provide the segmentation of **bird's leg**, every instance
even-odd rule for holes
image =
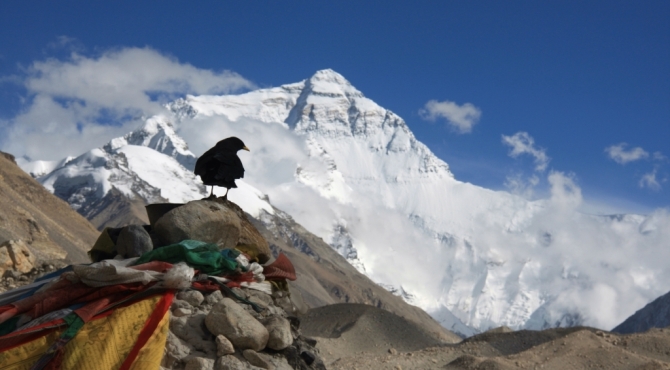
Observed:
[[[226,201],[227,201],[227,194],[229,190],[229,187],[228,189],[227,187],[226,192],[223,197],[223,200]]]
[[[214,186],[213,185],[211,191],[210,196],[209,196],[206,198],[203,199],[207,200],[211,200],[216,198],[216,197],[213,193]]]

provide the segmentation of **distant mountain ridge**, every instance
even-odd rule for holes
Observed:
[[[570,187],[554,176],[558,192],[555,198],[532,202],[506,192],[489,190],[456,180],[447,165],[416,139],[403,119],[369,99],[338,73],[323,69],[304,81],[237,95],[213,96],[186,96],[167,105],[168,112],[147,119],[144,127],[71,160],[38,180],[90,219],[95,214],[97,227],[122,222],[133,198],[139,203],[160,201],[181,202],[206,196],[207,191],[189,170],[196,157],[185,143],[200,142],[203,149],[226,136],[239,135],[253,150],[243,161],[248,173],[229,197],[255,218],[276,214],[276,206],[328,243],[360,271],[429,312],[445,326],[467,336],[497,326],[535,329],[583,324],[604,326],[596,312],[569,297],[587,297],[605,286],[614,289],[624,285],[610,282],[631,268],[621,262],[636,258],[635,245],[652,243],[665,231],[652,225],[664,221],[664,215],[603,217],[580,214],[570,208]],[[591,251],[586,259],[574,245],[584,227],[591,228],[599,241],[584,240],[600,249],[598,253]],[[648,299],[667,287],[632,284],[629,289],[637,301]],[[621,241],[618,252],[627,256],[616,260],[608,250]],[[629,314],[626,310],[610,316],[622,318]]]
[[[639,310],[613,329],[612,332],[624,334],[639,333],[644,332],[652,328],[664,328],[670,326],[670,292],[659,297]]]

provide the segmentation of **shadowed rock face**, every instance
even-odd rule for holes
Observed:
[[[152,250],[153,246],[151,238],[149,234],[142,225],[130,225],[121,229],[116,243],[117,253],[128,258],[135,257],[139,257],[143,254]]]
[[[670,293],[666,293],[665,295],[661,296],[638,311],[612,330],[612,332],[615,332],[624,334],[644,332],[652,328],[664,328],[670,326]]]

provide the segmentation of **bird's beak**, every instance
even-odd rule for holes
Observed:
[[[248,151],[250,151],[250,149],[246,146],[245,146],[241,149]]]

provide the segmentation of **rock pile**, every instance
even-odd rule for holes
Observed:
[[[275,292],[271,295],[257,290],[241,288],[232,288],[231,293],[255,305],[256,309],[250,304],[246,304],[224,296],[219,290],[205,296],[197,290],[179,292],[171,307],[170,329],[164,357],[161,366],[165,369],[179,369],[194,370],[199,369],[216,370],[239,369],[326,369],[315,347],[316,342],[302,335],[299,328],[300,319],[290,316],[280,307],[291,302],[282,291]]]
[[[168,324],[146,335],[166,340],[164,349],[160,346],[149,347],[151,364],[164,370],[285,369],[326,369],[315,342],[301,334],[299,315],[307,310],[298,292],[292,292],[287,280],[296,280],[295,268],[283,253],[274,258],[267,242],[236,204],[223,200],[200,200],[181,205],[157,205],[147,207],[152,225],[132,225],[103,231],[89,254],[94,263],[71,266],[25,287],[19,287],[33,282],[38,275],[63,266],[39,262],[26,245],[17,239],[0,242],[0,276],[4,277],[1,286],[17,290],[3,294],[2,337],[26,335],[24,326],[35,322],[66,326],[75,333],[93,322],[108,308],[123,310],[156,294],[171,304]],[[65,345],[56,350],[61,354],[42,353],[32,359],[20,357],[19,361],[36,361],[58,368],[69,351]],[[71,307],[80,302],[90,311],[72,312]],[[167,306],[156,306],[152,314],[165,315]],[[73,343],[80,335],[76,334],[57,343]],[[134,361],[138,358],[130,348],[125,361]],[[142,345],[138,335],[133,345]],[[2,350],[11,350],[6,343]]]
[[[162,369],[210,370],[241,369],[326,369],[316,348],[316,342],[301,335],[297,313],[304,309],[292,299],[285,280],[276,284],[271,290],[255,289],[251,286],[227,287],[209,293],[189,288],[178,293],[171,307],[170,327],[164,355],[161,365]],[[156,204],[147,207],[151,225],[130,225],[122,228],[105,230],[91,252],[92,259],[138,257],[164,246],[180,243],[184,240],[195,240],[218,245],[219,250],[234,249],[245,254],[248,259],[267,268],[268,262],[273,258],[268,243],[246,217],[243,211],[233,203],[222,199],[193,201],[183,205],[169,204]]]

